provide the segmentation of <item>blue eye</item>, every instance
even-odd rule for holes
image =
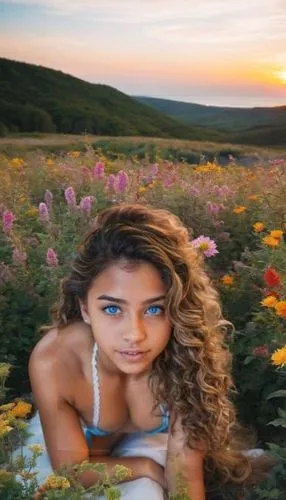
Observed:
[[[150,311],[151,311],[151,315],[156,316],[163,312],[164,310],[162,306],[149,306],[151,307],[147,310]]]
[[[103,311],[107,313],[107,314],[111,316],[115,316],[119,307],[114,305],[109,305],[111,306],[107,306],[103,308]]]

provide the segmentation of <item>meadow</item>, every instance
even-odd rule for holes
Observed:
[[[252,500],[273,498],[283,500],[286,487],[286,327],[286,159],[285,151],[244,148],[238,146],[183,142],[172,140],[121,139],[65,138],[59,145],[60,137],[45,143],[35,136],[30,138],[0,139],[0,217],[0,360],[0,498],[33,498],[36,477],[23,462],[17,465],[26,485],[25,497],[21,486],[17,485],[15,468],[10,459],[13,446],[25,437],[25,420],[33,410],[30,404],[27,365],[29,355],[37,339],[37,329],[49,320],[49,309],[57,298],[60,279],[65,275],[84,235],[89,230],[98,211],[113,204],[125,202],[138,202],[170,210],[179,216],[189,228],[191,244],[204,254],[206,269],[220,294],[224,316],[235,325],[235,333],[226,339],[233,354],[234,399],[240,420],[248,429],[253,444],[271,452],[277,461],[269,478],[260,486],[239,494],[241,498]],[[77,498],[74,484],[56,479],[48,484],[37,498]],[[226,499],[239,498],[234,493]],[[40,450],[35,449],[35,461]]]

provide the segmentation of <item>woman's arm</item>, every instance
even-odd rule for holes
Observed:
[[[54,471],[59,470],[62,465],[71,466],[78,464],[85,460],[94,463],[105,463],[107,472],[110,478],[114,478],[115,474],[112,470],[115,465],[123,465],[131,469],[132,477],[125,480],[134,480],[139,478],[148,477],[158,482],[163,486],[164,478],[164,469],[150,459],[145,457],[109,457],[110,449],[102,450],[98,456],[91,455],[76,411],[66,400],[61,389],[63,377],[60,365],[56,357],[49,358],[35,349],[32,354],[29,361],[29,374],[34,398],[39,412],[48,454]],[[85,471],[78,477],[84,487],[88,488],[102,479],[102,475],[94,471]]]
[[[169,432],[167,452],[167,460],[165,472],[167,487],[169,492],[175,492],[180,486],[184,487],[186,492],[189,496],[190,500],[205,500],[204,473],[204,453],[201,451],[184,447],[185,438],[180,419],[177,419],[173,435],[170,428]]]

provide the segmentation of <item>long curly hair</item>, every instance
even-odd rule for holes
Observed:
[[[61,281],[59,302],[51,309],[54,324],[40,328],[42,333],[55,326],[60,329],[82,318],[78,298],[85,300],[92,281],[111,264],[122,259],[133,262],[145,261],[154,265],[158,270],[167,289],[166,300],[166,311],[172,326],[171,338],[164,350],[154,361],[148,378],[156,406],[161,402],[175,415],[180,417],[185,437],[185,446],[193,448],[200,442],[206,452],[206,462],[227,481],[243,482],[251,475],[251,461],[239,451],[246,445],[240,442],[234,406],[229,397],[234,388],[231,376],[231,356],[225,340],[226,335],[234,330],[232,324],[223,318],[219,296],[208,276],[204,257],[191,244],[189,232],[178,217],[166,210],[153,208],[138,204],[122,204],[101,211],[95,219],[93,229],[85,238],[71,266],[71,273]]]

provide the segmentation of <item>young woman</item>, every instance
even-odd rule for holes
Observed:
[[[54,308],[54,324],[43,328],[46,333],[33,350],[29,364],[29,372],[34,396],[39,412],[49,456],[55,471],[61,464],[72,465],[87,459],[92,462],[105,463],[110,476],[115,464],[123,464],[132,470],[132,480],[148,478],[159,484],[164,491],[172,492],[175,488],[177,471],[183,474],[191,500],[205,500],[204,466],[209,465],[224,478],[239,482],[244,480],[250,473],[250,465],[247,457],[235,450],[235,411],[228,397],[232,384],[230,373],[230,355],[224,343],[224,335],[230,323],[223,320],[218,295],[207,276],[203,257],[192,247],[187,229],[177,217],[167,211],[136,205],[122,205],[103,210],[96,218],[94,229],[86,238],[72,265],[70,273],[62,282],[59,304]],[[166,459],[164,463],[141,454],[114,456],[114,452],[126,437],[137,434],[166,436]],[[100,478],[97,473],[89,471],[82,474],[80,479],[85,488],[93,484]]]

